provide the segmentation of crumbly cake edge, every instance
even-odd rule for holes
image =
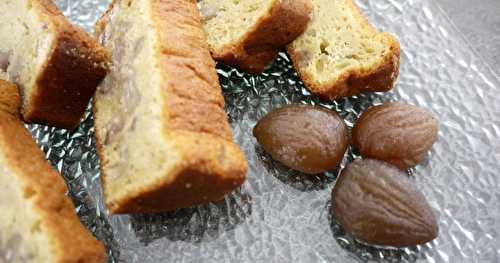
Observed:
[[[304,32],[309,21],[313,6],[311,0],[276,0],[268,13],[258,19],[248,30],[244,36],[234,43],[229,44],[222,47],[217,50],[211,49],[212,55],[214,59],[237,67],[246,72],[253,74],[261,74],[265,69],[276,57],[280,49],[284,47]]]
[[[35,80],[35,86],[31,89],[30,94],[24,94],[29,97],[22,113],[25,121],[32,123],[39,123],[67,129],[73,129],[77,127],[97,86],[107,74],[109,55],[107,51],[98,44],[96,40],[81,28],[71,24],[57,8],[51,0],[35,0],[32,5],[42,20],[47,21],[56,35],[47,58]]]
[[[287,52],[291,59],[294,67],[307,88],[314,94],[325,100],[333,100],[338,98],[352,96],[364,92],[385,92],[391,90],[394,86],[399,74],[400,48],[399,43],[395,37],[388,33],[376,33],[383,36],[383,40],[389,48],[390,51],[382,58],[378,64],[370,70],[363,72],[356,70],[346,71],[337,79],[323,85],[317,85],[314,77],[306,72],[300,65],[300,55],[293,49],[292,45],[287,45]],[[377,32],[372,25],[362,13],[353,0],[349,0],[348,2],[357,19],[363,24],[365,28],[371,32]]]

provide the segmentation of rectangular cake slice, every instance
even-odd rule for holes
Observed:
[[[112,52],[112,64],[110,73],[98,88],[94,102],[95,133],[101,164],[101,175],[106,203],[110,213],[133,213],[166,211],[219,200],[243,183],[247,169],[246,160],[239,148],[232,140],[232,134],[224,108],[224,101],[219,85],[214,62],[210,56],[195,0],[116,0],[95,27],[102,44]]]
[[[72,202],[66,194],[68,190],[64,181],[45,159],[43,154],[19,118],[20,97],[17,88],[13,85],[0,79],[0,263],[68,263],[72,262],[87,263],[106,263],[106,254],[103,246],[84,227],[77,216]]]
[[[390,34],[377,32],[363,16],[353,0],[312,0],[314,7],[313,17],[304,33],[288,46],[287,50],[292,59],[294,65],[305,85],[311,92],[325,99],[333,99],[357,94],[366,91],[387,91],[392,89],[399,72],[399,63],[400,47],[398,41]]]
[[[26,122],[40,123],[70,129],[77,126],[97,86],[106,74],[107,52],[98,44],[96,40],[82,29],[71,24],[50,0],[1,0],[0,5],[0,79],[8,80],[15,83],[19,86],[23,100],[22,107],[22,114]]]
[[[312,8],[311,0],[200,0],[199,6],[203,19],[203,26],[208,36],[208,41],[212,54],[215,59],[237,67],[244,71],[255,74],[261,73],[275,58],[279,51],[301,34],[309,21]]]

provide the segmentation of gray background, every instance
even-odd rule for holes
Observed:
[[[478,53],[491,68],[498,79],[500,76],[500,70],[498,66],[500,62],[500,0],[437,0],[437,2],[456,26],[462,32],[469,43]]]

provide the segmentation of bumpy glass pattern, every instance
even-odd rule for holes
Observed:
[[[497,95],[500,83],[472,50],[434,2],[429,0],[358,0],[359,4],[367,16],[378,28],[395,33],[402,45],[401,73],[395,91],[385,94],[362,95],[333,102],[322,102],[311,96],[295,73],[286,55],[282,53],[274,64],[262,75],[253,77],[219,64],[218,71],[226,99],[226,107],[234,132],[235,139],[245,152],[250,164],[247,182],[222,202],[157,215],[109,216],[103,204],[99,180],[99,163],[94,146],[92,120],[89,112],[78,129],[72,132],[31,124],[29,128],[51,162],[65,177],[81,220],[107,247],[111,262],[379,262],[500,262],[500,177],[500,99]],[[320,104],[339,112],[350,127],[360,113],[370,106],[392,100],[399,100],[422,106],[434,112],[440,120],[439,138],[426,162],[414,169],[412,179],[424,193],[439,218],[440,234],[438,239],[426,245],[396,250],[376,248],[361,244],[346,235],[330,213],[330,195],[338,170],[321,177],[305,177],[281,166],[269,158],[256,143],[250,131],[257,120],[272,109],[293,102]],[[71,20],[91,31],[94,22],[106,8],[110,0],[58,0],[57,4]],[[357,156],[353,150],[349,149],[342,166]]]

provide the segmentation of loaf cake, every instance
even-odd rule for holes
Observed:
[[[363,16],[353,0],[312,0],[314,6],[313,17],[304,33],[289,45],[287,49],[295,67],[307,88],[313,93],[325,99],[333,99],[357,94],[366,91],[387,91],[392,89],[399,72],[399,57],[400,49],[398,41],[390,34],[377,32]]]
[[[40,123],[70,129],[77,126],[98,84],[105,76],[107,71],[106,66],[108,58],[107,52],[98,44],[96,40],[82,29],[72,25],[60,12],[50,0],[1,0],[0,5],[0,68],[0,78],[16,83],[20,88],[22,99],[22,114],[26,122]]]
[[[96,25],[96,31],[102,44],[112,52],[111,71],[98,88],[94,100],[95,135],[101,164],[101,177],[106,204],[110,213],[149,213],[172,210],[219,200],[244,182],[247,166],[245,158],[237,145],[233,143],[231,131],[224,108],[224,102],[215,68],[215,63],[210,56],[201,24],[201,18],[195,0],[115,0],[107,12]]]
[[[208,41],[212,55],[215,59],[237,67],[244,71],[255,74],[261,73],[270,62],[275,59],[279,51],[301,34],[309,21],[312,8],[311,0],[202,0],[198,3],[203,19],[203,26],[208,36]]]
[[[67,188],[62,178],[45,159],[43,154],[19,118],[19,110],[21,102],[17,87],[0,79],[0,212],[0,263],[76,263],[106,263],[106,256],[104,248],[85,228],[80,222],[71,200],[66,196]]]

